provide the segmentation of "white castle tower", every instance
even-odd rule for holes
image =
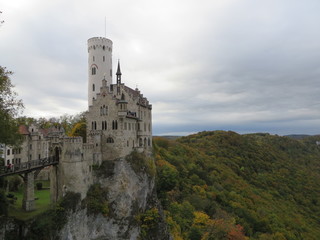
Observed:
[[[95,37],[88,39],[88,81],[88,105],[91,106],[93,98],[96,99],[96,95],[100,90],[101,85],[102,87],[102,81],[104,78],[107,82],[107,86],[111,86],[109,85],[112,84],[112,41],[106,38],[102,37]]]

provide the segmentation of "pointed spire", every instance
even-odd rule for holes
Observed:
[[[120,68],[120,62],[118,59],[118,65],[116,75],[119,76],[117,75],[122,75]]]

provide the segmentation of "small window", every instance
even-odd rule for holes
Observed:
[[[107,139],[107,143],[114,143],[114,142],[113,138],[109,137]]]
[[[105,50],[105,46],[103,46],[103,50]]]
[[[93,56],[93,61],[95,61],[95,56]]]
[[[112,69],[110,69],[110,76],[112,76]]]
[[[93,84],[92,87],[92,91],[95,91],[95,84]]]
[[[105,62],[105,56],[103,56],[103,62]]]
[[[7,155],[10,155],[10,149],[7,150]]]
[[[96,68],[94,67],[92,67],[92,75],[96,75]]]

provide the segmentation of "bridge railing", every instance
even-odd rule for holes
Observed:
[[[0,176],[3,175],[10,175],[23,172],[30,170],[30,171],[36,169],[48,166],[53,165],[58,163],[58,158],[57,160],[55,156],[51,156],[47,158],[37,159],[39,160],[33,160],[16,164],[14,164],[3,166],[0,167]]]

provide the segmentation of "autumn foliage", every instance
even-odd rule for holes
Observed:
[[[154,151],[157,169],[157,187],[158,195],[165,210],[168,224],[175,239],[196,240],[211,240],[216,239],[238,240],[255,239],[259,240],[272,239],[282,240],[309,239],[317,239],[320,235],[319,225],[320,207],[320,147],[315,143],[320,140],[320,136],[315,136],[299,140],[266,134],[256,134],[240,135],[233,132],[216,131],[214,132],[203,132],[174,140],[158,137],[154,138]]]

